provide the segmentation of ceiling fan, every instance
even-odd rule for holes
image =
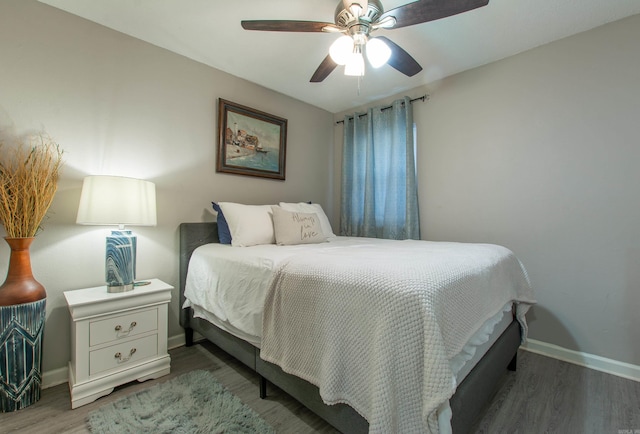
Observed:
[[[281,20],[241,20],[242,27],[247,30],[297,32],[315,32],[342,33],[343,35],[334,42],[329,53],[321,63],[311,78],[310,82],[321,82],[339,65],[345,65],[345,75],[364,76],[364,52],[372,66],[378,67],[386,63],[402,73],[410,77],[420,72],[422,68],[414,58],[403,49],[385,36],[370,37],[371,33],[379,29],[396,29],[448,17],[487,5],[490,0],[421,0],[406,4],[385,12],[380,0],[341,0],[337,6],[335,13],[334,23],[309,21]]]

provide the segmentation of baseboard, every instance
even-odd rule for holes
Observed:
[[[184,333],[182,333],[182,334],[168,338],[168,350],[173,349],[182,346],[184,346],[186,342],[185,339]],[[193,341],[196,342],[205,338],[199,334],[200,333],[194,332]]]
[[[181,334],[169,337],[168,340],[168,349],[170,350],[185,345],[185,338],[184,333],[181,333]]]
[[[43,372],[42,379],[42,388],[44,389],[68,382],[68,369],[65,365],[65,367]]]
[[[42,379],[42,388],[44,389],[56,386],[60,384],[68,382],[68,368],[66,367],[43,372]],[[185,345],[185,337],[183,332],[181,334],[174,336],[168,338],[168,349],[173,349]],[[194,341],[204,339],[201,335],[194,333]]]
[[[640,366],[614,360],[591,354],[567,349],[559,346],[531,339],[520,347],[524,350],[571,363],[631,380],[640,382]]]

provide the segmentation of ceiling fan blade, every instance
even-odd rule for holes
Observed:
[[[374,39],[383,40],[391,50],[392,54],[387,63],[388,64],[400,72],[410,77],[412,77],[423,69],[412,56],[399,46],[386,37],[382,36],[379,36]]]
[[[489,3],[489,0],[420,0],[396,8],[386,12],[380,17],[379,21],[389,16],[395,17],[396,23],[392,28],[399,28],[439,19],[454,15],[485,6]]]
[[[330,55],[327,55],[316,70],[309,82],[315,82],[313,83],[321,82],[337,67],[337,63],[333,61]]]
[[[340,31],[344,30],[331,23],[307,21],[277,20],[244,20],[240,23],[245,30],[272,31],[295,32],[312,32],[335,31]]]

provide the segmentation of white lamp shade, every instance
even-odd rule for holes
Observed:
[[[352,37],[344,35],[335,40],[330,48],[329,53],[332,59],[336,64],[341,65],[345,65],[349,60],[354,50],[354,41]]]
[[[376,38],[372,38],[367,42],[366,49],[366,54],[368,59],[370,63],[374,68],[378,68],[386,63],[389,59],[391,55],[391,50],[385,42],[380,39]]]
[[[151,182],[132,178],[112,176],[88,176],[84,178],[76,223],[90,225],[121,225],[153,226],[157,225],[155,184]]]

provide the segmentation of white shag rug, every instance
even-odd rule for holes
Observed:
[[[89,413],[88,418],[89,428],[93,434],[122,433],[170,433],[174,434],[185,433],[275,433],[274,429],[267,424],[257,413],[243,403],[220,384],[209,371],[196,370],[122,398]]]

